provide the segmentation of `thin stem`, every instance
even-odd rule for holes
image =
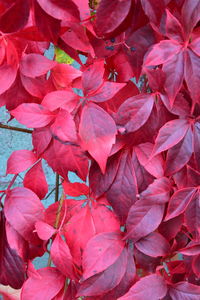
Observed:
[[[59,199],[59,174],[56,173],[56,177],[55,192],[55,201],[56,203]]]
[[[16,127],[2,124],[0,122],[0,128],[1,128],[14,131],[22,132],[32,134],[33,130],[21,128]]]
[[[61,212],[65,197],[63,192],[59,202],[58,210],[57,210],[55,223],[54,225],[55,229],[58,229],[59,221],[60,223]],[[51,266],[51,257],[49,254],[48,263],[47,265],[48,267]]]

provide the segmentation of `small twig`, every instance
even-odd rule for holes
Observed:
[[[16,127],[2,124],[0,122],[0,128],[1,128],[14,131],[22,132],[32,134],[33,130],[21,128]]]

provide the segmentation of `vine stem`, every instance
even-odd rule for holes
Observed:
[[[59,204],[58,209],[56,214],[56,218],[54,226],[55,229],[58,229],[58,227],[61,215],[61,212],[65,197],[63,192],[62,194],[59,202]],[[51,257],[49,254],[48,263],[47,265],[48,267],[51,266]]]
[[[12,126],[6,125],[0,123],[0,128],[1,128],[14,131],[22,132],[32,134],[33,130],[21,128]]]

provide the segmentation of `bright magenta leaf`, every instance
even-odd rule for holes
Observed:
[[[15,109],[11,111],[11,113],[19,122],[31,128],[38,128],[43,127],[49,124],[55,118],[55,114],[51,112],[45,107],[39,104],[33,103],[24,103],[20,105]]]
[[[24,171],[30,167],[37,161],[37,157],[36,156],[32,151],[26,150],[17,150],[12,153],[7,162],[7,174],[17,174]]]

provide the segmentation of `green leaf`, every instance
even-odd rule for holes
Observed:
[[[74,61],[74,59],[73,59],[65,52],[58,47],[55,47],[55,60],[60,63],[72,64]]]

